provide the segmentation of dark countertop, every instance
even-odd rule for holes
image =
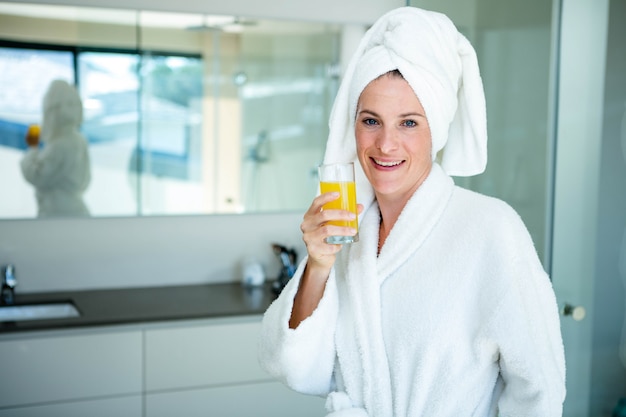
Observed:
[[[0,334],[12,332],[39,330],[66,329],[107,325],[133,324],[151,322],[239,316],[262,314],[276,297],[271,288],[271,282],[262,287],[244,287],[238,282],[228,283],[158,287],[75,291],[15,294],[15,305],[37,303],[72,301],[81,314],[80,317],[53,319],[0,322]]]

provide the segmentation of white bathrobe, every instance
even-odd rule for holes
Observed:
[[[48,141],[42,150],[36,147],[30,147],[25,154],[21,162],[21,168],[25,179],[35,187],[38,206],[38,217],[77,216],[81,217],[89,216],[89,211],[84,201],[83,196],[91,180],[90,164],[87,141],[79,132],[69,131],[64,135],[60,135]]]
[[[408,203],[383,246],[380,255],[376,257],[380,214],[375,202],[362,215],[359,243],[344,246],[337,259],[318,308],[294,330],[288,327],[293,301],[306,260],[302,262],[295,276],[265,314],[259,352],[260,362],[268,372],[299,392],[328,396],[327,407],[331,416],[424,417],[517,416],[550,417],[561,416],[565,390],[565,365],[556,300],[550,281],[539,260],[530,237],[519,216],[504,202],[460,188],[435,164],[430,175]]]
[[[48,88],[43,101],[43,120],[41,130],[41,139],[44,144],[42,149],[33,146],[28,149],[21,162],[21,167],[24,178],[35,187],[39,217],[76,216],[89,216],[89,211],[83,199],[83,195],[91,181],[90,159],[87,139],[80,133],[79,128],[83,118],[82,101],[75,87],[63,80],[53,80]]]

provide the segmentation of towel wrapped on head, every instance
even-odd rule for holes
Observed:
[[[425,110],[432,136],[432,160],[438,160],[447,175],[462,176],[477,175],[485,170],[487,159],[487,136],[485,99],[475,51],[469,42],[445,15],[413,7],[402,7],[386,13],[367,31],[348,65],[332,109],[329,124],[330,130],[324,159],[326,163],[344,161],[357,161],[354,127],[358,101],[361,93],[369,83],[383,74],[397,69],[413,89]],[[373,191],[360,167],[357,163],[357,194],[360,202],[367,207],[374,199]]]

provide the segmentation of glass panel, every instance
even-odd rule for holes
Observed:
[[[550,60],[552,36],[552,3],[541,0],[526,1],[514,0],[499,1],[481,0],[460,7],[459,2],[417,1],[413,0],[412,5],[446,13],[467,37],[476,49],[486,94],[488,129],[488,162],[486,172],[476,177],[454,179],[457,184],[504,200],[514,207],[527,225],[541,258],[547,261],[546,240],[548,205],[548,152],[551,137],[548,106],[550,98]]]
[[[85,196],[86,202],[93,216],[135,215],[138,211],[137,176],[133,157],[137,144],[139,109],[138,105],[139,81],[137,74],[139,59],[136,54],[97,52],[83,52],[78,57],[80,80],[80,94],[83,99],[84,111],[83,130],[90,143],[90,153],[92,168],[92,180]]]
[[[241,71],[237,73],[235,81],[240,84],[239,93],[243,108],[242,124],[243,150],[242,186],[246,210],[266,211],[278,206],[287,209],[302,209],[302,201],[311,201],[317,191],[316,168],[321,162],[328,132],[327,120],[336,89],[336,81],[329,74],[334,64],[337,38],[328,32],[286,35],[277,33],[242,35],[242,54]]]
[[[542,6],[536,10],[537,19],[527,26],[507,24],[491,26],[485,23],[477,34],[477,51],[484,82],[487,105],[489,141],[489,161],[485,174],[469,178],[466,185],[480,192],[501,198],[513,206],[523,219],[533,238],[540,256],[545,260],[546,250],[545,243],[546,235],[548,168],[548,151],[549,146],[548,117],[551,36],[550,27],[551,6],[549,2],[542,2]]]
[[[203,64],[203,60],[198,57],[184,57],[147,55],[142,58],[141,76],[142,80],[141,107],[141,141],[133,158],[141,158],[131,165],[132,169],[142,173],[141,186],[142,193],[140,214],[181,214],[206,212],[206,208],[202,204],[202,130]]]
[[[55,79],[62,79],[72,82],[74,78],[73,63],[73,55],[70,51],[48,50],[35,47],[33,49],[0,47],[0,181],[3,194],[11,197],[2,199],[0,218],[36,217],[37,207],[32,186],[24,180],[19,163],[27,147],[24,138],[29,124],[40,123],[42,116],[42,100],[50,82]]]

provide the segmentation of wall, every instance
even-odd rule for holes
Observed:
[[[69,289],[106,288],[235,281],[240,279],[240,262],[247,257],[254,257],[261,261],[269,278],[276,278],[280,267],[278,259],[272,251],[270,244],[275,243],[297,248],[299,254],[305,254],[299,230],[302,213],[127,218],[67,219],[0,221],[0,264],[14,263],[18,276],[17,292],[33,292]]]

